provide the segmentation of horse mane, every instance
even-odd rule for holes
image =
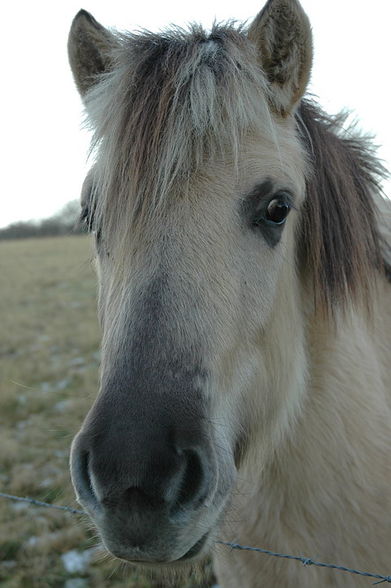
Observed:
[[[90,178],[95,222],[99,229],[115,232],[122,218],[127,218],[130,225],[139,216],[147,217],[162,199],[169,198],[175,186],[179,186],[182,193],[203,161],[219,155],[229,145],[235,158],[244,134],[250,129],[259,129],[278,143],[268,104],[269,90],[265,77],[258,64],[255,49],[241,29],[229,24],[214,26],[208,35],[200,26],[192,25],[188,32],[178,28],[159,34],[148,33],[118,35],[118,43],[113,50],[113,70],[102,76],[86,97],[87,111],[94,129],[93,148],[99,149],[99,164]],[[369,301],[376,270],[391,274],[390,242],[381,233],[377,206],[381,199],[381,181],[387,174],[375,156],[373,147],[367,139],[342,130],[345,116],[330,117],[310,100],[302,100],[296,115],[298,134],[312,165],[307,178],[307,191],[297,238],[299,266],[312,278],[315,305],[328,313],[351,299]]]
[[[381,181],[387,177],[387,172],[375,155],[375,149],[369,138],[360,135],[351,128],[344,132],[343,127],[348,113],[331,116],[323,112],[314,102],[304,99],[298,108],[297,119],[301,140],[312,163],[312,169],[307,179],[305,201],[303,205],[299,239],[299,257],[302,264],[311,275],[316,309],[322,308],[327,313],[351,299],[369,303],[374,281],[374,271],[379,270],[390,276],[390,246],[380,228],[383,220],[378,215],[388,206],[382,196]],[[387,209],[391,215],[391,205]]]

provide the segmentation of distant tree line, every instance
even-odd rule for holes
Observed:
[[[0,240],[50,236],[77,234],[84,233],[85,229],[84,225],[79,222],[80,204],[78,200],[74,200],[65,205],[58,213],[48,218],[38,221],[21,221],[13,223],[4,228],[0,229]]]

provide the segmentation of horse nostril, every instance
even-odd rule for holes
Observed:
[[[202,502],[203,501],[206,489],[206,473],[200,455],[194,450],[186,450],[184,453],[186,463],[178,495],[175,502],[175,507],[183,507],[190,503]]]
[[[98,508],[98,501],[93,488],[89,472],[89,463],[90,459],[88,451],[79,451],[75,450],[72,452],[71,467],[72,479],[79,498],[83,503],[87,503],[87,506],[94,508]]]

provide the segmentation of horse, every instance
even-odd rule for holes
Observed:
[[[217,579],[222,588],[365,586],[365,579],[249,553],[228,551],[219,541],[232,541],[389,574],[391,461],[390,456],[391,208],[381,189],[385,172],[368,140],[343,128],[344,118],[327,115],[306,93],[313,59],[310,22],[297,0],[269,0],[250,26],[216,22],[208,33],[197,25],[160,32],[118,33],[105,29],[84,9],[73,20],[68,43],[71,68],[93,132],[94,161],[82,187],[82,218],[95,237],[99,289],[98,311],[102,332],[102,355],[99,392],[71,446],[71,475],[77,498],[96,526],[107,550],[121,560],[174,573],[212,553]]]

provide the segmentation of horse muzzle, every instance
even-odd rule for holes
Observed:
[[[151,565],[159,565],[188,562],[204,554],[208,545],[226,493],[219,485],[218,464],[211,445],[205,441],[204,435],[195,443],[194,427],[191,435],[180,435],[177,431],[167,434],[167,427],[152,429],[149,435],[142,437],[129,431],[135,425],[130,425],[126,435],[122,428],[106,428],[104,434],[97,434],[87,426],[75,437],[71,454],[71,473],[78,500],[90,516],[100,532],[104,545],[114,556],[136,563]]]

